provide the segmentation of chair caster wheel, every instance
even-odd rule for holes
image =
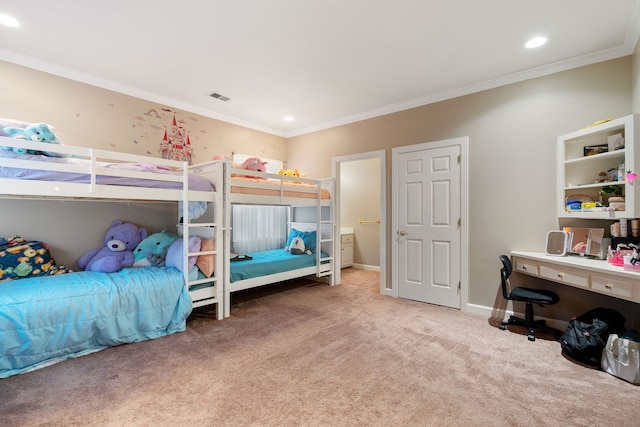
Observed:
[[[532,334],[528,335],[528,340],[531,341],[535,341],[535,335],[530,335]]]
[[[505,324],[500,324],[499,329],[504,330],[508,329],[507,328]]]

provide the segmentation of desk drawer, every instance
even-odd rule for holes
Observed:
[[[589,274],[581,272],[577,270],[566,268],[558,269],[549,265],[540,265],[539,276],[556,282],[587,289],[589,288]]]
[[[530,262],[515,257],[515,271],[535,276],[538,276],[538,264]]]
[[[631,300],[633,295],[633,283],[621,281],[595,275],[592,275],[591,284],[592,289],[598,292],[625,299]]]

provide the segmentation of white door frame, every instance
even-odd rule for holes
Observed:
[[[448,147],[456,145],[460,145],[460,169],[461,175],[460,179],[461,215],[460,222],[461,220],[461,258],[460,262],[461,294],[460,306],[462,311],[467,311],[468,295],[468,194],[468,137],[460,137],[445,140],[392,148],[392,236],[395,236],[398,231],[398,208],[397,204],[398,186],[398,170],[399,154],[409,152]],[[396,241],[392,245],[392,296],[398,298],[398,245]]]
[[[386,208],[386,155],[385,150],[379,150],[370,152],[360,153],[352,155],[341,156],[332,158],[332,175],[335,179],[335,197],[334,206],[335,210],[334,215],[337,231],[340,229],[340,163],[361,160],[376,158],[380,160],[380,256],[380,294],[388,295],[388,290],[386,287],[386,243],[387,231]],[[338,238],[334,239],[334,263],[335,267],[334,276],[335,285],[340,283],[341,267],[341,250],[340,233],[336,232]]]

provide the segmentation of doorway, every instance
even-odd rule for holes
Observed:
[[[467,296],[467,161],[468,137],[445,140],[394,148],[392,168],[393,181],[392,212],[393,242],[392,246],[393,286],[395,296],[459,309],[466,306]]]
[[[335,221],[339,231],[341,227],[366,226],[369,233],[375,226],[378,230],[379,243],[380,294],[387,294],[386,279],[386,229],[387,225],[386,214],[386,173],[385,150],[376,151],[332,158],[332,173],[336,180],[335,199]],[[379,181],[378,185],[371,185],[371,176],[363,175],[359,177],[357,185],[361,187],[363,192],[379,191],[379,212],[369,212],[372,217],[362,218],[367,224],[342,224],[340,216],[343,203],[350,203],[352,200],[343,200],[341,188],[343,183],[345,169],[349,163],[366,161],[372,159],[377,160],[378,170],[375,175],[379,175]],[[338,234],[334,247],[335,261],[334,282],[340,284],[341,258],[341,242]],[[379,219],[379,224],[368,222],[372,219],[375,220]],[[357,244],[358,237],[356,228],[355,240]]]

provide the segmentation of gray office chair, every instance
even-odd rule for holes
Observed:
[[[507,321],[503,321],[499,327],[502,330],[506,330],[508,325],[526,326],[529,330],[528,339],[535,342],[535,329],[543,329],[554,334],[555,338],[559,338],[561,332],[553,328],[547,326],[545,320],[534,320],[533,304],[537,304],[543,306],[555,304],[559,302],[559,296],[551,291],[520,287],[514,287],[509,293],[509,278],[512,273],[512,265],[509,257],[505,255],[500,255],[500,259],[503,265],[500,271],[503,297],[508,300],[525,302],[526,306],[525,315],[524,319],[511,315]]]

